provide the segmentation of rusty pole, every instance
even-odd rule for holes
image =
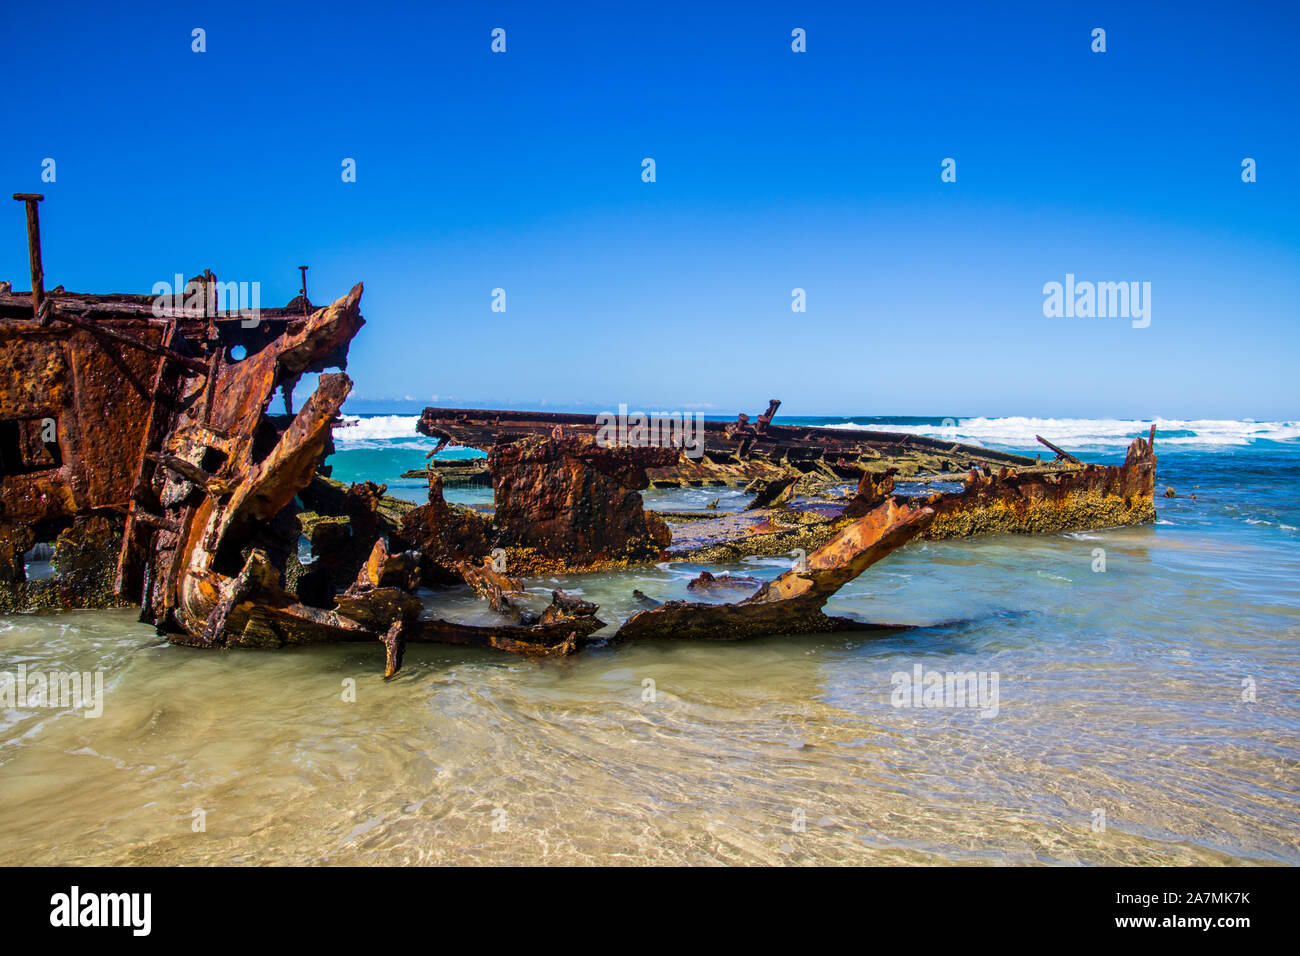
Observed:
[[[28,240],[32,287],[33,317],[38,317],[40,308],[44,295],[38,213],[38,203],[45,198],[42,194],[14,193],[12,199],[26,202],[26,207]]]
[[[303,300],[302,305],[302,310],[304,315],[308,313],[308,305],[306,279],[306,272],[309,266],[299,266],[302,284],[300,291]]]

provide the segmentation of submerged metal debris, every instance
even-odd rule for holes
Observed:
[[[792,569],[759,588],[755,594],[739,602],[721,604],[673,601],[636,613],[615,633],[614,641],[663,637],[727,640],[774,634],[796,634],[851,630],[868,630],[889,626],[827,616],[821,609],[833,594],[879,560],[920,533],[933,517],[932,509],[890,499],[852,523]]]

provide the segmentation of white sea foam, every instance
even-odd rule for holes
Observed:
[[[367,417],[343,415],[345,425],[336,427],[333,432],[336,448],[341,451],[368,449],[408,449],[428,451],[437,445],[437,439],[419,434],[415,429],[420,417],[407,415],[382,415]],[[450,444],[448,448],[459,448]]]
[[[1300,437],[1300,422],[1262,422],[1231,420],[1182,420],[1158,418],[1151,420],[1029,418],[1025,417],[957,419],[956,426],[842,423],[828,427],[877,431],[890,431],[921,435],[975,445],[993,444],[1015,447],[1034,447],[1036,434],[1065,447],[1125,447],[1136,437],[1147,435],[1154,420],[1157,445],[1221,446],[1247,445],[1256,440],[1293,441]]]
[[[419,416],[387,415],[365,417],[344,415],[346,426],[337,428],[334,433],[336,441],[358,442],[365,440],[405,438],[421,438],[415,428],[419,420]]]

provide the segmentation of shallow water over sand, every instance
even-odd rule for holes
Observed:
[[[1225,863],[1300,863],[1300,548],[1294,527],[1294,455],[1260,464],[1267,476],[1252,484],[1188,455],[1162,458],[1160,482],[1207,485],[1196,500],[1161,501],[1157,526],[1061,536],[911,544],[842,590],[827,611],[922,627],[863,637],[773,638],[739,644],[702,645],[671,641],[596,649],[565,661],[536,663],[489,651],[414,645],[397,680],[384,684],[378,647],[351,646],[271,652],[205,651],[164,645],[128,611],[0,618],[0,669],[105,670],[104,716],[37,708],[0,708],[0,863],[717,863]],[[696,567],[666,566],[627,573],[528,581],[540,597],[557,585],[597,602],[611,625],[634,610],[632,587],[659,599],[681,597]],[[997,716],[968,707],[902,708],[891,703],[892,675],[922,670],[997,673]],[[461,591],[427,595],[439,614],[482,619],[481,605]],[[764,578],[780,572],[776,562],[748,562],[728,570]],[[1106,551],[1106,572],[1092,571],[1096,547]],[[195,810],[205,810],[205,832],[194,832]],[[348,679],[355,680],[356,702],[342,699]],[[1247,678],[1257,699],[1242,701]]]

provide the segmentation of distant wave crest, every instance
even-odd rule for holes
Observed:
[[[1064,447],[1123,447],[1139,436],[1146,436],[1154,420],[1157,430],[1157,444],[1203,446],[1247,445],[1256,440],[1293,441],[1300,437],[1300,422],[1261,422],[1230,420],[1175,420],[1159,418],[1151,420],[1030,418],[1026,417],[978,418],[957,419],[956,426],[922,425],[895,425],[885,422],[865,424],[851,422],[828,426],[836,428],[896,432],[928,436],[974,445],[990,444],[1017,447],[1035,447],[1037,434]]]
[[[367,448],[433,448],[436,444],[436,440],[420,434],[415,430],[419,416],[402,415],[352,416],[344,415],[345,425],[335,428],[333,432],[336,447],[340,450]]]

